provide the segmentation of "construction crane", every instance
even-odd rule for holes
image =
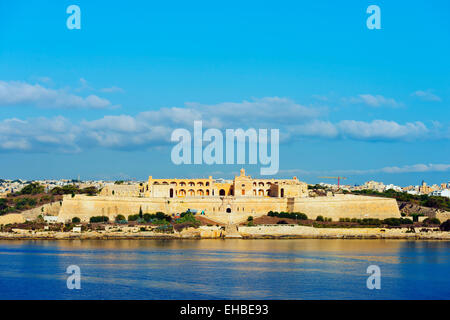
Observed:
[[[331,179],[337,179],[337,184],[339,190],[340,187],[340,180],[348,179],[346,177],[342,177],[338,176],[336,177],[320,177],[318,178]]]

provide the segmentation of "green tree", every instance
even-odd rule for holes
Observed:
[[[116,216],[115,219],[116,222],[122,221],[126,221],[126,219],[124,215],[123,215],[120,214]]]
[[[20,192],[20,194],[30,194],[28,195],[35,194],[44,193],[45,188],[41,185],[38,183],[31,183],[24,187]]]

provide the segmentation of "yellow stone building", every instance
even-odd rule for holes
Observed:
[[[187,210],[196,211],[215,221],[228,222],[244,221],[250,216],[256,217],[265,215],[270,211],[301,212],[306,214],[309,218],[314,219],[319,215],[337,220],[341,218],[379,218],[400,217],[400,213],[395,199],[350,195],[329,195],[321,197],[308,197],[308,185],[294,177],[290,179],[258,179],[245,174],[245,170],[241,169],[240,174],[232,180],[227,181],[210,177],[202,179],[157,179],[150,176],[147,182],[125,185],[106,185],[98,196],[77,195],[73,198],[71,195],[65,196],[59,214],[59,221],[68,221],[75,216],[84,221],[89,221],[89,217],[103,215],[107,216],[112,220],[119,214],[126,216],[140,212],[153,213],[160,211],[169,214],[181,213]]]
[[[307,197],[308,193],[307,183],[299,181],[296,176],[291,179],[255,179],[250,176],[245,174],[245,170],[241,168],[240,175],[235,177],[232,181],[226,182],[217,181],[210,176],[206,179],[156,179],[151,176],[148,179],[147,183],[138,185],[114,185],[105,187],[102,191],[102,195],[111,196],[136,196],[148,198],[175,198],[198,197],[265,197],[274,198]]]

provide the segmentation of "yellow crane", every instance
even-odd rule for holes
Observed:
[[[339,190],[340,184],[340,180],[348,179],[345,177],[339,177],[341,176],[333,177],[328,177],[324,176],[326,177],[320,177],[318,178],[331,179],[337,179],[337,185]]]

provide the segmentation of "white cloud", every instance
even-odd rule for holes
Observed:
[[[361,140],[412,140],[425,137],[429,130],[422,122],[415,122],[413,123],[409,122],[402,125],[394,121],[380,120],[376,120],[369,122],[350,120],[343,120],[337,124],[340,134],[345,137]]]
[[[25,82],[13,81],[4,81],[0,80],[0,106],[33,106],[53,108],[92,108],[97,109],[113,107],[109,100],[94,95],[90,95],[86,97],[83,97],[69,93],[64,90],[57,90],[44,87],[39,84],[30,84]]]
[[[412,165],[400,167],[395,166],[393,167],[387,167],[380,169],[381,172],[390,173],[402,173],[423,172],[442,172],[449,171],[450,169],[450,164],[414,164],[416,165]]]
[[[343,99],[344,102],[354,104],[363,104],[367,105],[371,107],[380,107],[384,106],[393,107],[400,107],[404,105],[400,102],[397,102],[395,99],[391,98],[387,98],[381,95],[364,94],[360,94],[356,97],[346,98]]]
[[[113,93],[117,92],[122,93],[125,91],[122,88],[114,86],[108,88],[104,88],[100,89],[101,92],[108,93]]]
[[[426,101],[441,101],[441,98],[438,96],[432,93],[431,90],[424,91],[420,90],[418,90],[411,95],[414,96]]]
[[[382,173],[394,174],[407,173],[414,173],[437,172],[443,172],[450,171],[450,164],[413,164],[415,165],[395,166],[385,167],[376,169],[356,170],[322,170],[324,171],[316,170],[293,169],[281,170],[278,172],[281,174],[291,174],[314,175],[337,174],[345,175],[364,175]]]
[[[0,150],[11,150],[35,152],[47,152],[51,151],[76,152],[89,148],[128,149],[141,149],[170,146],[170,135],[175,128],[185,128],[191,131],[194,120],[203,120],[203,128],[213,127],[223,130],[227,128],[275,128],[280,130],[282,142],[303,138],[334,139],[345,139],[367,141],[409,141],[433,139],[450,139],[449,128],[441,124],[428,127],[423,122],[413,122],[401,123],[385,120],[364,121],[344,120],[335,123],[318,119],[326,110],[302,106],[284,98],[270,97],[237,103],[229,102],[212,105],[204,105],[196,103],[189,103],[183,108],[174,107],[148,111],[133,115],[108,115],[92,120],[84,120],[74,124],[64,117],[23,119],[7,119],[0,122]]]
[[[81,150],[76,143],[77,138],[80,134],[80,128],[71,124],[68,120],[63,117],[59,116],[58,117],[50,118],[41,117],[27,120],[14,119],[7,119],[0,122],[0,150],[11,151],[46,152],[77,152]]]

